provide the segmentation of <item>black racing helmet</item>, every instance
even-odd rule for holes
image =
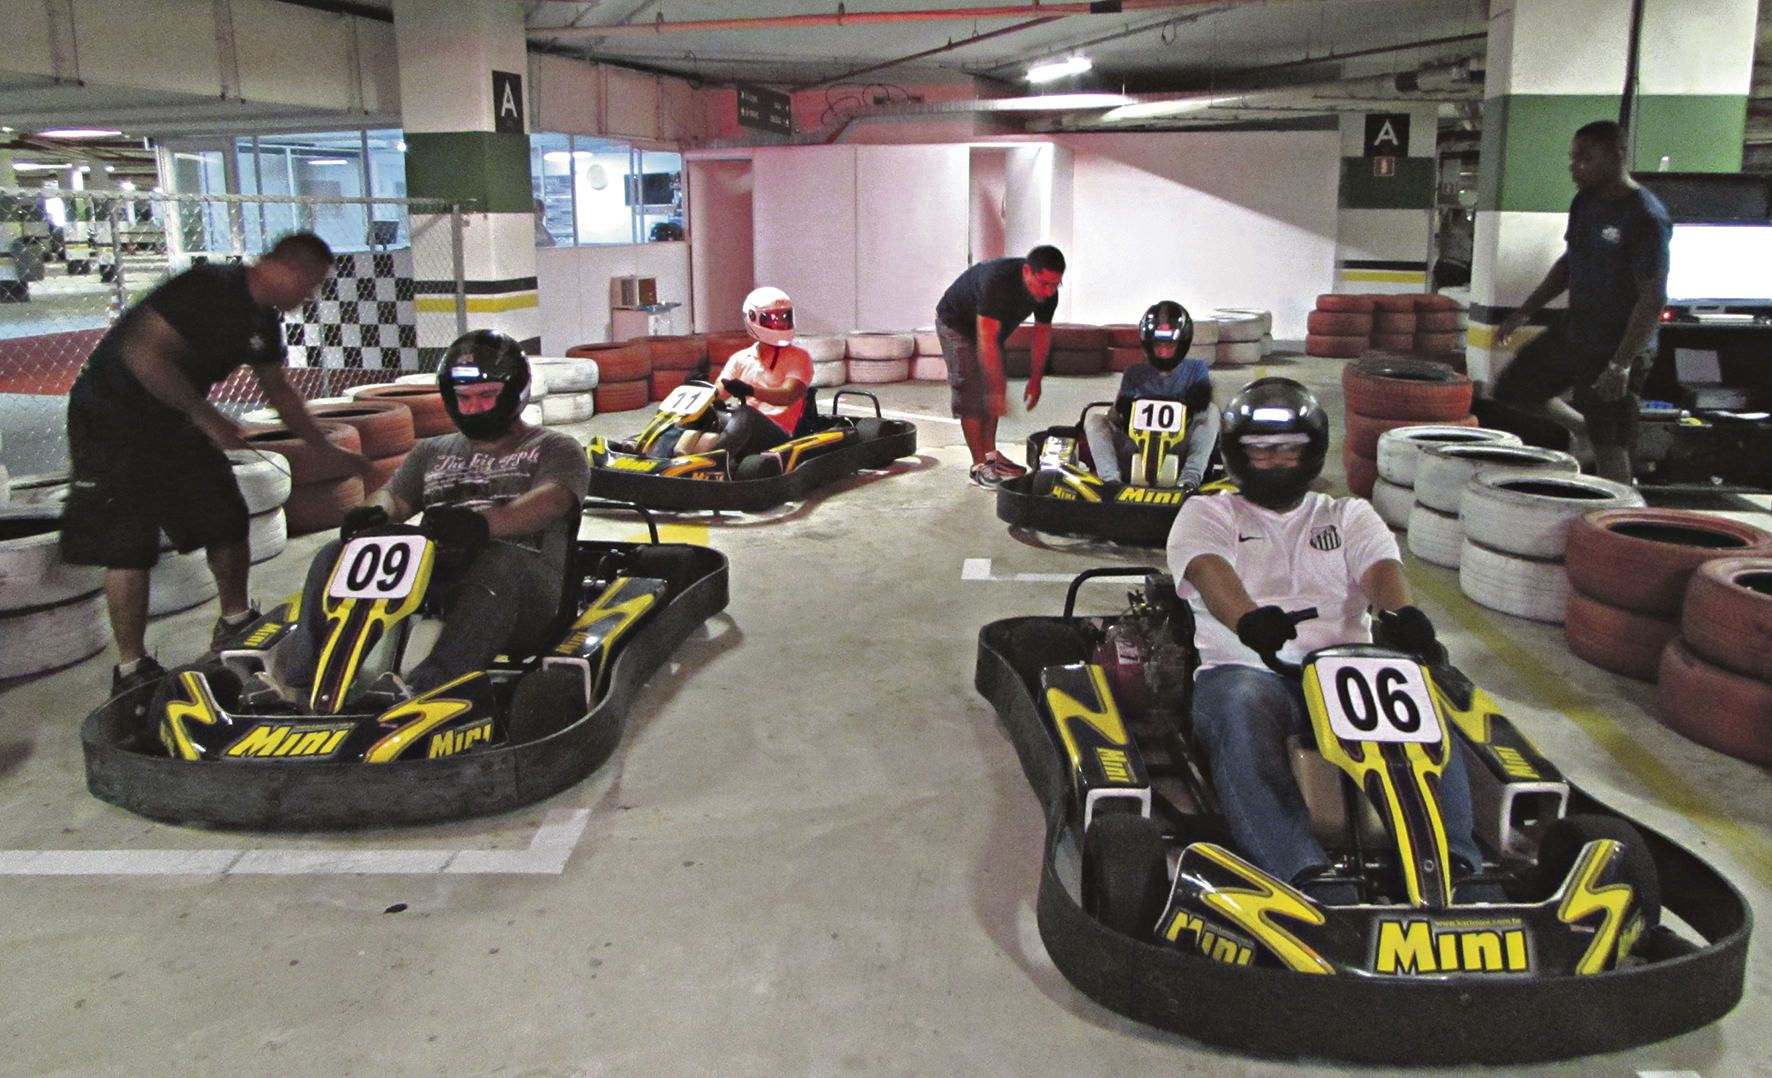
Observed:
[[[487,440],[498,438],[512,428],[528,399],[531,376],[528,360],[520,345],[508,335],[491,330],[475,330],[461,336],[449,347],[438,368],[438,384],[446,409],[459,430],[470,439]],[[500,383],[502,387],[492,408],[464,415],[458,400],[457,387],[482,383]]]
[[[1249,501],[1268,509],[1286,509],[1299,500],[1323,469],[1329,442],[1329,418],[1314,394],[1297,381],[1279,376],[1254,380],[1235,394],[1224,409],[1220,434],[1220,447],[1226,470]],[[1258,469],[1251,467],[1247,449],[1250,444],[1285,444],[1293,441],[1304,446],[1299,465],[1284,469]]]
[[[1139,324],[1141,344],[1148,361],[1160,371],[1167,372],[1178,366],[1191,347],[1194,333],[1193,321],[1187,310],[1175,301],[1164,300],[1150,306],[1144,314]],[[1177,346],[1172,357],[1166,359],[1156,356],[1155,345],[1159,342],[1165,343],[1174,341]]]

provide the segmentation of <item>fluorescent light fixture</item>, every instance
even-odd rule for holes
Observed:
[[[1039,63],[1029,67],[1026,77],[1028,82],[1040,84],[1083,73],[1092,69],[1092,63],[1086,56],[1074,55],[1063,59]]]
[[[544,152],[543,156],[545,161],[557,163],[565,163],[570,161],[572,156],[569,152],[561,150]]]
[[[65,139],[91,139],[110,138],[119,136],[123,133],[119,130],[90,128],[59,128],[37,132],[42,137]]]
[[[1231,107],[1246,101],[1247,95],[1231,95],[1227,96],[1183,98],[1127,105],[1113,110],[1102,117],[1102,121],[1111,123],[1130,122],[1183,115],[1219,107]]]
[[[123,180],[118,183],[118,189],[125,191],[132,191],[136,190],[136,186],[134,182],[127,180]]]
[[[0,125],[0,133],[12,133],[16,130],[11,126]]]
[[[105,165],[103,170],[107,173],[113,173],[117,170],[114,165]]]
[[[13,161],[13,168],[17,171],[56,171],[70,166],[64,164],[18,161]]]
[[[334,157],[332,158],[315,158],[309,159],[306,163],[310,166],[342,166],[352,164],[348,159]]]
[[[1049,111],[1107,109],[1133,104],[1135,99],[1122,94],[1102,92],[1083,92],[1039,95],[1009,98],[991,99],[989,103],[993,109],[1015,111]]]
[[[403,138],[395,142],[395,149],[399,152],[403,153],[407,151],[407,143]]]

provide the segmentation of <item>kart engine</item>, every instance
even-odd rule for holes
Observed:
[[[1172,577],[1164,573],[1147,574],[1141,590],[1128,593],[1128,609],[1107,627],[1094,659],[1104,669],[1116,699],[1125,711],[1140,716],[1157,710],[1178,717],[1188,715],[1188,696],[1198,655],[1193,646],[1193,617],[1191,607],[1177,595]]]

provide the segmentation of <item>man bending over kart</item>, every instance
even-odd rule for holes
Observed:
[[[266,682],[248,691],[306,698],[323,644],[325,621],[317,616],[340,546],[357,533],[423,513],[422,530],[437,544],[445,620],[432,652],[404,680],[390,670],[369,689],[394,700],[428,691],[487,666],[500,653],[529,651],[538,645],[560,607],[569,551],[576,538],[580,495],[588,486],[588,464],[582,449],[570,436],[521,421],[531,376],[527,358],[513,338],[480,329],[458,338],[445,354],[437,375],[445,405],[459,432],[420,440],[385,486],[367,502],[347,512],[337,540],[325,544],[312,562],[302,597],[300,623],[281,670],[288,691]]]
[[[741,404],[729,414],[721,433],[688,431],[676,446],[679,455],[708,451],[717,445],[728,449],[733,460],[766,451],[792,438],[802,416],[813,371],[809,353],[791,343],[794,336],[793,303],[786,293],[772,286],[754,289],[743,302],[745,325],[755,344],[730,356],[719,376],[718,396],[723,399],[738,397]]]
[[[1262,652],[1295,662],[1319,647],[1372,641],[1372,610],[1377,610],[1385,643],[1432,662],[1444,655],[1428,616],[1412,604],[1395,539],[1365,499],[1333,497],[1307,489],[1322,468],[1329,441],[1327,416],[1313,394],[1290,378],[1256,379],[1232,398],[1223,415],[1221,452],[1240,494],[1186,500],[1177,516],[1167,543],[1168,565],[1195,614],[1200,661],[1193,692],[1193,729],[1208,754],[1212,776],[1237,846],[1253,863],[1329,905],[1354,904],[1359,894],[1353,882],[1333,877],[1326,852],[1311,833],[1308,807],[1289,767],[1287,737],[1311,732],[1300,682],[1265,669]],[[1459,889],[1459,881],[1482,867],[1474,836],[1468,781],[1459,753],[1453,752],[1443,774],[1441,795],[1456,897],[1481,901],[1479,881]],[[1298,623],[1287,612],[1311,606],[1321,614]]]
[[[1113,415],[1093,411],[1084,418],[1084,431],[1098,477],[1107,482],[1122,482],[1135,447],[1127,431],[1134,402],[1145,399],[1178,400],[1187,408],[1186,457],[1180,471],[1179,488],[1189,494],[1201,485],[1219,430],[1219,418],[1213,406],[1208,364],[1200,360],[1184,358],[1192,343],[1194,329],[1190,314],[1178,302],[1163,300],[1149,307],[1140,321],[1140,338],[1147,360],[1125,370],[1116,397]]]

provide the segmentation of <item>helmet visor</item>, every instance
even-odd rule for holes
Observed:
[[[1184,331],[1180,325],[1174,324],[1158,324],[1149,330],[1149,336],[1152,341],[1171,342],[1178,341],[1182,338]]]
[[[753,316],[754,321],[759,327],[775,330],[788,330],[794,327],[793,312],[791,308],[777,310],[758,310]]]

